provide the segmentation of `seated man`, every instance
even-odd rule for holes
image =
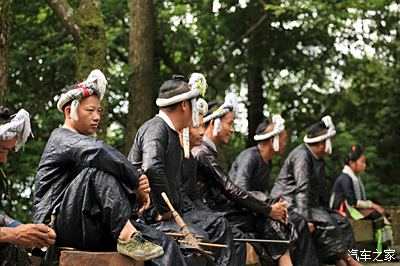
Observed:
[[[382,252],[383,246],[387,247],[391,244],[392,238],[392,231],[390,222],[387,218],[389,216],[381,206],[367,199],[362,179],[359,175],[361,173],[366,169],[366,157],[360,146],[354,145],[347,154],[342,174],[337,178],[334,184],[333,193],[331,199],[331,207],[345,217],[349,217],[357,220],[362,219],[368,219],[373,221],[378,252]]]
[[[179,132],[185,130],[182,143],[187,156],[190,150],[187,128],[198,122],[197,98],[204,92],[204,86],[196,86],[205,81],[203,75],[198,81],[188,84],[183,76],[174,75],[172,79],[165,81],[161,86],[156,104],[159,108],[159,114],[147,121],[139,129],[128,158],[133,164],[143,169],[150,181],[152,202],[153,206],[145,213],[146,223],[157,229],[164,231],[179,232],[179,228],[169,208],[161,197],[162,192],[166,193],[175,209],[183,216],[185,222],[193,233],[204,237],[203,242],[216,241],[220,238],[209,230],[210,234],[204,230],[203,224],[197,223],[191,223],[192,219],[199,219],[191,212],[183,213],[184,201],[181,192],[182,172],[182,162],[183,158],[182,147],[179,137]],[[218,265],[228,265],[233,255],[230,245],[228,248],[215,253],[215,260]],[[195,256],[187,254],[186,259],[190,265],[202,265],[206,262],[204,256]],[[218,228],[218,233],[222,233],[220,237],[228,241],[231,233],[229,228]],[[212,237],[209,241],[208,236]]]
[[[179,248],[174,241],[160,232],[151,229],[144,225],[135,223],[134,219],[148,206],[150,189],[146,176],[141,176],[123,155],[104,142],[93,137],[100,121],[100,100],[104,95],[106,82],[104,75],[98,70],[93,70],[85,82],[73,86],[59,98],[57,108],[64,113],[64,124],[62,128],[57,128],[52,132],[42,156],[35,178],[33,217],[34,222],[48,222],[52,214],[56,214],[57,245],[92,251],[110,251],[114,250],[138,260],[146,260],[155,259],[151,262],[160,265],[182,265]],[[164,252],[160,245],[164,247],[166,255],[160,257]],[[158,245],[152,243],[145,238],[150,239]]]
[[[234,131],[233,125],[237,100],[235,95],[230,94],[226,96],[224,104],[216,108],[210,108],[210,114],[204,118],[206,125],[206,129],[202,145],[192,148],[192,153],[197,162],[197,167],[198,186],[203,200],[210,209],[223,215],[230,222],[231,226],[240,229],[242,232],[255,234],[259,238],[274,240],[285,240],[289,241],[294,240],[297,236],[292,224],[287,222],[287,209],[280,203],[276,203],[265,195],[261,198],[235,185],[223,168],[217,157],[217,146],[228,143],[231,135]],[[263,245],[269,256],[280,265],[292,265],[289,251],[290,247],[290,243],[269,243]]]
[[[283,166],[271,192],[271,196],[276,197],[280,196],[289,202],[289,209],[298,213],[307,219],[308,225],[312,234],[319,258],[324,259],[334,260],[338,265],[361,265],[349,255],[347,251],[354,248],[355,242],[351,226],[347,219],[333,212],[329,212],[327,186],[325,177],[323,156],[331,154],[332,148],[330,138],[337,134],[330,116],[326,116],[319,122],[314,124],[308,129],[307,134],[304,138],[305,143],[300,145],[291,152],[285,161]]]
[[[274,115],[272,119],[272,124],[268,121],[262,122],[258,127],[254,139],[258,144],[241,152],[232,165],[229,174],[231,179],[240,187],[245,190],[264,194],[268,189],[268,184],[272,167],[272,157],[282,155],[285,150],[287,133],[285,129],[284,119],[279,115]],[[318,265],[318,261],[316,255],[314,245],[307,225],[307,221],[300,215],[293,211],[289,213],[289,221],[295,225],[298,236],[298,240],[294,246],[293,259],[294,265],[304,265],[309,266],[314,265]]]
[[[243,232],[236,228],[230,228],[229,222],[222,216],[214,212],[203,203],[197,187],[197,167],[195,158],[190,154],[189,158],[184,158],[182,164],[182,179],[181,192],[183,200],[182,209],[183,217],[188,219],[192,224],[199,225],[208,235],[210,242],[224,244],[231,247],[227,249],[215,249],[216,265],[244,265],[246,260],[246,248],[244,242],[237,242],[233,243],[232,236],[236,238],[244,238]],[[197,102],[199,113],[199,127],[190,126],[190,142],[190,148],[201,145],[205,130],[203,119],[208,109],[208,104],[204,99],[200,98]]]
[[[30,259],[25,251],[22,247],[45,247],[54,244],[56,236],[54,230],[43,224],[22,224],[10,217],[2,211],[0,211],[0,259],[1,265],[31,265]],[[7,162],[9,151],[15,147],[16,152],[25,143],[31,132],[29,113],[23,109],[18,112],[14,118],[10,121],[10,111],[6,108],[1,108],[0,113],[0,165],[2,166]],[[4,176],[0,178],[6,178]]]

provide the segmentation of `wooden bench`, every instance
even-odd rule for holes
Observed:
[[[59,266],[83,266],[81,265],[89,266],[129,266],[127,265],[136,266],[144,266],[144,261],[136,261],[126,256],[124,256],[116,252],[96,252],[74,251],[62,251],[61,253]]]

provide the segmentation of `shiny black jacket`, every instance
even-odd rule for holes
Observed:
[[[143,124],[139,129],[135,138],[135,141],[128,158],[134,165],[141,168],[147,176],[150,182],[152,203],[153,204],[148,212],[155,216],[153,206],[160,215],[170,212],[160,193],[165,192],[176,210],[179,211],[181,207],[180,183],[181,177],[182,149],[180,143],[178,133],[169,127],[167,123],[158,115]]]
[[[184,211],[188,211],[194,209],[204,209],[209,210],[203,202],[199,191],[197,187],[197,162],[191,154],[189,159],[184,157],[182,167],[182,179],[181,192],[183,200],[183,205]]]
[[[63,193],[71,181],[85,168],[89,167],[101,170],[115,177],[121,184],[127,193],[134,196],[134,189],[138,188],[139,182],[139,174],[129,161],[118,151],[107,144],[103,141],[92,137],[79,134],[64,128],[57,128],[51,134],[41,158],[36,174],[34,184],[33,221],[36,223],[47,223],[54,207],[62,201],[64,195]]]
[[[269,177],[272,167],[271,161],[265,162],[261,156],[258,148],[255,146],[247,149],[241,152],[233,163],[229,172],[229,175],[236,185],[247,191],[257,191],[266,192],[268,188]]]
[[[203,144],[192,149],[192,153],[197,162],[197,166],[198,186],[202,197],[207,206],[216,211],[226,212],[226,210],[235,206],[240,206],[268,218],[271,208],[270,202],[258,200],[255,196],[239,187],[230,179],[228,174],[224,170],[217,158],[217,152],[203,141]]]
[[[271,196],[274,197],[282,196],[289,202],[289,209],[293,209],[308,220],[313,220],[312,211],[311,209],[315,207],[329,208],[329,197],[325,175],[324,166],[324,160],[316,158],[305,144],[301,144],[292,151],[286,159],[278,177],[271,192]]]

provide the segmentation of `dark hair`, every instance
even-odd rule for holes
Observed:
[[[261,122],[258,126],[255,133],[258,135],[261,134],[263,134],[265,131],[271,124],[268,120],[264,120],[266,121]]]
[[[256,135],[260,135],[264,134],[266,129],[272,124],[270,121],[266,120],[262,122],[257,126],[257,128],[255,132]],[[272,137],[267,139],[256,141],[258,143],[267,143]]]
[[[208,111],[206,115],[203,117],[205,117],[210,115],[218,109],[218,108],[224,103],[218,100],[213,100],[209,102],[208,103]],[[211,120],[207,122],[206,121],[205,125],[206,129],[208,127],[211,121]]]
[[[176,95],[190,91],[190,88],[184,75],[173,75],[171,79],[164,82],[161,86],[159,90],[159,98],[170,98]],[[174,104],[159,108],[162,110],[170,111],[174,111],[180,103],[180,102]]]
[[[309,127],[308,126],[307,133],[307,137],[310,138],[314,138],[322,135],[325,134],[327,129],[329,129],[325,126],[324,122],[320,121],[320,122],[315,123]],[[314,143],[310,143],[307,145],[311,146],[316,145],[321,142],[318,142]]]
[[[1,124],[6,123],[10,121],[11,114],[10,110],[6,107],[0,106],[0,122]]]
[[[363,151],[361,147],[358,145],[353,145],[350,150],[346,156],[345,160],[345,164],[348,166],[350,161],[356,161],[363,155]]]

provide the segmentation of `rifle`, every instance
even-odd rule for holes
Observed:
[[[53,262],[56,246],[55,248],[55,244],[50,246],[46,250],[44,258],[42,259],[41,266],[49,266],[53,264]],[[58,206],[58,204],[53,210],[53,211],[51,215],[50,227],[54,230],[55,230],[56,214]]]
[[[203,255],[208,259],[212,261],[215,260],[209,255],[213,253],[202,249],[200,246],[208,246],[213,245],[213,247],[226,247],[225,245],[221,246],[207,243],[200,242],[197,240],[195,235],[191,231],[183,219],[179,214],[174,208],[165,192],[162,192],[161,194],[164,200],[168,206],[175,220],[179,227],[183,237],[184,237],[184,241],[177,241],[182,243],[184,248]]]
[[[161,194],[164,200],[168,206],[175,220],[180,228],[181,233],[182,233],[184,238],[188,244],[192,245],[194,247],[201,249],[199,245],[198,246],[198,241],[195,237],[195,236],[191,231],[183,219],[179,214],[174,208],[165,192],[162,192]]]

